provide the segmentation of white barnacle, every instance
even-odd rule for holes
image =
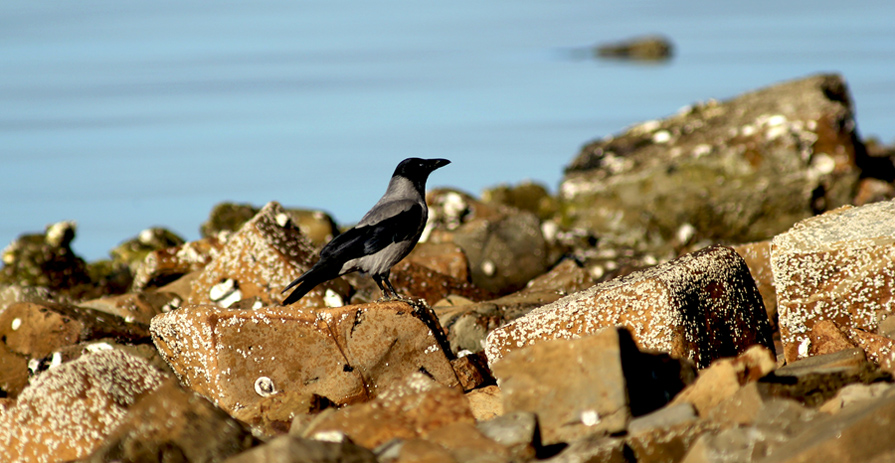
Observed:
[[[254,387],[255,391],[259,396],[264,397],[268,397],[277,393],[275,386],[273,382],[270,378],[265,376],[261,376],[256,379],[254,383]]]
[[[600,422],[600,418],[598,412],[592,409],[588,409],[581,412],[580,420],[582,424],[589,427],[594,426]]]
[[[666,130],[661,130],[653,133],[652,141],[657,144],[662,144],[666,143],[671,140],[671,133]]]
[[[233,279],[225,279],[210,288],[209,293],[209,299],[225,308],[226,308],[238,301],[242,298],[241,292],[237,287],[237,282]]]
[[[481,265],[483,273],[487,276],[493,276],[496,272],[496,265],[490,260],[484,260]]]
[[[23,321],[19,318],[15,318],[11,323],[11,328],[13,331],[18,330],[21,326]]]
[[[275,219],[278,226],[282,227],[286,227],[290,220],[289,215],[284,212],[281,212],[276,215]]]
[[[344,304],[342,297],[337,293],[331,289],[326,289],[324,296],[324,302],[327,307],[342,307]]]

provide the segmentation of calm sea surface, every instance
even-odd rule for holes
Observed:
[[[261,205],[273,199],[286,205],[326,209],[341,223],[354,222],[379,198],[396,163],[407,156],[446,157],[455,163],[433,174],[429,186],[455,186],[478,195],[487,186],[533,178],[555,191],[564,167],[587,141],[617,132],[636,122],[664,117],[691,103],[712,98],[722,99],[777,82],[820,72],[840,72],[850,84],[861,134],[892,142],[895,137],[895,4],[892,0],[848,2],[821,0],[732,2],[460,0],[450,2],[390,1],[297,1],[209,2],[193,0],[139,2],[4,0],[0,9],[0,248],[24,232],[39,232],[49,223],[72,218],[80,224],[74,249],[88,260],[103,258],[112,247],[151,226],[165,226],[191,240],[215,203],[228,200]],[[675,58],[655,65],[589,59],[584,51],[590,46],[648,33],[662,33],[676,45]]]

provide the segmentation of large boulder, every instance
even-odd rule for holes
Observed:
[[[617,136],[611,136],[586,145],[567,168],[560,189],[565,225],[590,229],[604,242],[666,256],[675,251],[669,243],[684,228],[697,240],[736,243],[766,240],[800,220],[850,202],[859,176],[856,157],[863,155],[864,147],[857,138],[849,91],[839,75],[819,75],[771,86],[724,102],[711,101],[694,105],[667,119],[642,123]]]

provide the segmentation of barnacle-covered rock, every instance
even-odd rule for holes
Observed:
[[[701,368],[708,366],[713,359],[738,355],[753,344],[760,344],[774,351],[771,328],[758,291],[743,259],[732,249],[722,246],[712,246],[664,264],[597,285],[587,290],[573,294],[548,305],[532,310],[529,314],[490,332],[485,351],[491,364],[510,351],[545,340],[585,336],[606,327],[621,325],[627,327],[640,347],[668,352],[675,358],[690,358]]]

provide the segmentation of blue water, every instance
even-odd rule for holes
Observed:
[[[389,1],[302,1],[208,2],[193,0],[138,2],[5,0],[0,9],[0,247],[22,233],[40,231],[48,223],[71,218],[79,223],[76,251],[89,260],[105,257],[111,248],[145,228],[160,224],[192,240],[214,204],[226,200],[262,205],[268,201],[329,210],[342,224],[356,221],[381,194],[396,163],[407,156],[446,157],[455,162],[434,174],[429,186],[454,186],[475,194],[489,186],[534,178],[555,191],[565,166],[582,144],[640,121],[664,117],[695,101],[727,98],[766,85],[819,72],[840,72],[851,86],[860,133],[892,142],[895,132],[895,2],[777,1],[728,2],[463,0],[449,2]],[[664,64],[652,65],[582,58],[586,47],[646,33],[662,33],[676,45],[676,57]]]

